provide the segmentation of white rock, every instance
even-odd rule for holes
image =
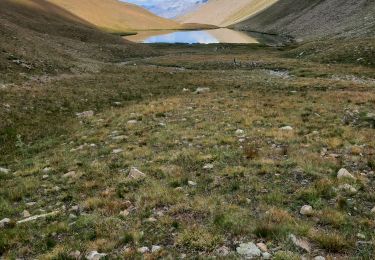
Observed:
[[[130,120],[126,122],[128,123],[127,124],[133,125],[138,123],[138,121],[136,120]]]
[[[143,254],[149,252],[149,248],[147,247],[140,247],[142,248],[138,248],[137,251],[138,253],[142,253]]]
[[[119,148],[120,149],[115,149],[111,152],[114,154],[122,153],[123,151],[123,149]]]
[[[326,258],[322,256],[318,256],[314,257],[314,260],[325,260]]]
[[[47,174],[53,169],[49,167],[44,168],[42,169],[42,173]]]
[[[141,179],[146,177],[146,174],[145,174],[137,169],[138,168],[132,167],[130,170],[128,177],[132,179]]]
[[[30,211],[24,210],[22,213],[23,218],[27,218],[31,216],[32,215],[28,212]]]
[[[267,259],[265,260],[271,259],[271,257],[272,257],[270,253],[266,252],[263,252],[262,255],[263,259]]]
[[[49,175],[43,175],[42,178],[44,180],[49,178]]]
[[[196,186],[197,184],[197,183],[192,181],[188,181],[188,185],[192,186]]]
[[[9,169],[4,168],[0,167],[0,173],[8,174],[10,171]]]
[[[256,246],[263,252],[267,252],[268,250],[267,245],[263,243],[257,243]]]
[[[375,207],[373,207],[371,211],[371,213],[375,214]]]
[[[90,253],[86,255],[87,260],[100,260],[102,258],[107,256],[107,254],[103,253],[99,253],[96,251],[91,251]]]
[[[250,258],[249,259],[261,256],[261,252],[260,250],[254,243],[250,242],[248,243],[243,243],[239,245],[236,250],[238,254],[246,258]]]
[[[205,164],[203,167],[203,169],[207,170],[215,168],[214,167],[214,165],[212,164]]]
[[[239,136],[244,134],[245,133],[244,130],[240,129],[237,129],[235,132],[236,135]]]
[[[285,127],[281,127],[280,130],[287,131],[291,131],[294,129],[290,126],[283,126]]]
[[[31,207],[37,204],[36,202],[27,202],[29,203],[25,203],[25,204],[27,207]]]
[[[89,111],[85,111],[80,113],[76,113],[76,116],[79,118],[86,118],[94,116],[94,111],[90,110]]]
[[[69,258],[70,257],[74,259],[78,259],[76,260],[80,259],[81,253],[81,252],[77,250],[72,252],[69,254]]]
[[[181,91],[185,92],[189,92],[190,90],[186,88],[182,88],[184,89]]]
[[[313,214],[313,208],[309,205],[305,205],[301,208],[300,213],[301,215],[310,216]]]
[[[346,179],[344,178],[353,179],[357,179],[350,173],[349,172],[349,171],[344,168],[343,168],[339,170],[337,176],[338,179]]]
[[[194,93],[197,94],[201,94],[205,93],[210,92],[210,88],[206,87],[199,87],[199,89],[198,87]]]
[[[162,248],[161,246],[153,245],[151,251],[153,253],[160,251]]]
[[[8,225],[11,221],[9,218],[5,218],[1,220],[0,223],[0,228],[3,228]]]
[[[124,210],[120,212],[120,216],[125,217],[126,217],[131,213],[127,210]]]
[[[361,233],[357,233],[357,238],[364,240],[366,239],[366,236],[365,235]]]
[[[112,137],[112,140],[119,141],[125,140],[127,137],[128,136],[122,135],[118,136],[116,136]]]

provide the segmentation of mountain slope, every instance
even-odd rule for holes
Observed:
[[[287,34],[296,37],[301,37],[305,39],[309,39],[327,36],[354,36],[352,37],[374,36],[375,28],[375,1],[371,0],[312,0],[308,1],[292,0],[284,0],[278,2],[251,18],[236,25],[235,28],[245,30],[252,30],[266,32]]]
[[[138,30],[167,29],[174,29],[179,28],[179,24],[177,22],[159,17],[144,9],[136,5],[128,3],[121,2],[117,0],[78,0],[47,0],[50,2],[60,7],[65,9],[84,20],[89,22],[99,28],[112,32],[124,32]]]
[[[14,72],[41,73],[54,73],[78,68],[88,69],[90,62],[123,60],[124,58],[142,54],[148,51],[146,47],[137,45],[126,41],[119,37],[102,32],[69,12],[44,0],[0,0],[0,33],[1,37],[0,46],[0,84],[20,76]]]
[[[268,7],[278,1],[276,0],[238,0],[234,1],[222,0],[210,0],[207,4],[203,5],[199,8],[191,13],[181,17],[176,18],[178,21],[186,23],[193,23],[210,24],[218,26],[228,26],[242,21],[253,15],[254,15]]]

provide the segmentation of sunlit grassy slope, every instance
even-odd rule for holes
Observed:
[[[176,22],[159,17],[136,5],[122,2],[115,0],[105,0],[107,1],[99,0],[48,0],[48,1],[69,11],[81,18],[91,23],[100,28],[113,32],[125,32],[135,30],[166,29],[172,29],[179,28],[180,25]]]

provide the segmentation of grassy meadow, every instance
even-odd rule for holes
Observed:
[[[36,74],[12,83],[11,72],[0,86],[0,168],[0,220],[10,218],[0,230],[0,258],[81,259],[93,250],[106,254],[105,258],[132,259],[202,259],[216,257],[220,259],[238,259],[237,247],[243,242],[264,243],[273,259],[312,259],[317,256],[333,259],[372,259],[375,254],[375,213],[371,211],[375,206],[375,70],[372,64],[360,64],[339,59],[334,63],[322,57],[307,59],[298,56],[302,47],[274,48],[258,45],[153,45],[152,56],[145,58],[130,58],[118,63],[98,62],[92,71],[45,76]],[[348,170],[354,178],[336,178],[341,168]],[[304,204],[313,207],[309,214],[299,213]],[[128,176],[135,168],[145,174]],[[25,222],[21,220],[47,214],[35,220]],[[301,243],[296,243],[290,238],[293,233]]]

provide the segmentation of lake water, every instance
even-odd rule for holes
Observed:
[[[221,28],[219,29],[206,30],[184,31],[170,31],[166,30],[160,31],[142,31],[135,35],[127,36],[125,38],[131,41],[141,43],[174,43],[197,44],[231,43],[240,43],[244,44],[255,43],[268,43],[277,42],[278,40],[273,37],[255,33],[249,33],[241,31],[237,31],[225,28]]]

